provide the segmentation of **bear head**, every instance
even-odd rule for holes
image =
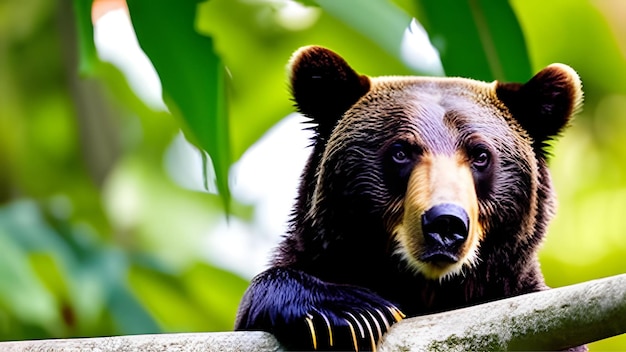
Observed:
[[[395,258],[411,271],[428,279],[439,280],[464,275],[493,256],[512,266],[513,258],[523,263],[534,256],[554,212],[555,200],[546,163],[546,145],[564,129],[582,102],[581,84],[578,75],[566,65],[554,64],[542,70],[524,84],[494,82],[488,83],[462,78],[406,77],[369,77],[357,74],[339,55],[325,48],[311,46],[302,48],[294,54],[289,66],[292,95],[299,111],[308,118],[315,133],[312,154],[304,171],[290,232],[295,235],[288,248],[298,250],[298,265],[329,278],[353,267],[368,268],[368,262],[379,263],[378,258]]]

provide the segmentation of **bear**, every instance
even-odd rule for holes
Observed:
[[[270,268],[255,277],[244,294],[235,320],[235,330],[262,330],[272,333],[285,348],[296,350],[375,350],[379,340],[392,324],[404,318],[445,311],[527,293],[547,289],[536,255],[555,211],[556,200],[547,164],[549,144],[563,131],[583,103],[581,79],[573,69],[563,64],[550,64],[525,83],[484,82],[466,78],[402,76],[369,77],[357,73],[339,54],[320,46],[306,46],[295,52],[288,66],[291,92],[296,109],[307,118],[308,127],[314,131],[311,154],[303,171],[289,227],[272,260]]]

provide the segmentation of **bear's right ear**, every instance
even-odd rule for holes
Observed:
[[[357,74],[342,57],[330,50],[319,46],[307,46],[296,51],[292,57],[289,64],[291,91],[294,100],[299,112],[310,118],[316,125],[315,129],[318,135],[324,138],[328,136],[339,119],[355,102],[370,90],[370,79],[366,76]]]

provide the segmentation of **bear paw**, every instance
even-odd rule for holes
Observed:
[[[303,272],[286,268],[272,268],[256,277],[243,297],[235,326],[236,330],[263,330],[274,334],[281,344],[289,350],[353,350],[358,351],[375,350],[377,343],[392,324],[401,320],[405,317],[398,307],[370,290],[356,286],[328,283]]]
[[[358,351],[370,350],[375,351],[378,342],[391,325],[403,319],[405,315],[394,305],[388,305],[378,308],[370,307],[366,309],[356,308],[340,311],[330,311],[314,308],[305,316],[305,321],[310,333],[313,350],[322,350],[335,349],[344,350],[349,348]]]

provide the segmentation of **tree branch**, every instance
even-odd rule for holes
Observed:
[[[506,299],[467,308],[405,320],[393,326],[380,343],[380,351],[442,351],[495,350],[563,350],[620,334],[626,332],[626,274],[612,277]]]
[[[439,351],[498,350],[561,350],[621,334],[626,332],[626,274],[603,279],[591,281],[571,286],[534,293],[452,311],[407,319],[394,325],[379,344],[379,351]],[[146,335],[77,339],[9,342],[0,343],[0,351],[58,352],[73,351],[134,351],[139,350],[148,352],[173,351],[181,352],[196,351],[281,351],[281,347],[271,334],[260,332],[221,332],[215,333]]]

